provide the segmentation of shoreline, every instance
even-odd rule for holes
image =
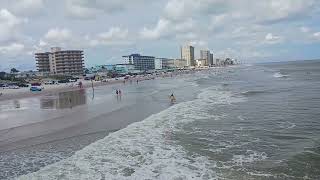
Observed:
[[[3,93],[0,97],[0,101],[16,100],[17,99],[28,98],[46,95],[54,93],[59,93],[72,91],[82,89],[87,89],[92,87],[92,82],[87,80],[80,80],[83,84],[83,88],[80,88],[76,85],[75,84],[80,81],[69,83],[54,85],[43,85],[44,88],[45,89],[39,92],[32,92],[28,89],[31,87],[26,88],[14,89],[0,89],[0,93]],[[125,79],[117,79],[119,80],[111,79],[107,79],[107,82],[97,81],[93,81],[93,87],[108,86],[108,85],[119,84],[123,83],[125,81],[125,84],[130,83],[130,81],[135,84],[137,80],[142,81],[151,80],[157,78],[161,78],[177,76],[177,75],[184,74],[193,73],[193,71],[176,71],[178,72],[173,72],[168,74],[156,75],[137,77],[125,80]],[[204,70],[206,69],[201,69]]]
[[[83,86],[84,87],[80,88],[74,83],[69,83],[54,85],[44,85],[44,90],[43,90],[39,92],[32,92],[29,90],[29,86],[28,88],[14,89],[2,89],[1,88],[0,93],[4,93],[0,96],[0,101],[14,100],[17,99],[28,98],[46,95],[54,93],[59,93],[66,92],[83,89],[88,89],[92,87],[92,82],[90,81],[85,80],[81,80],[82,84],[83,82]],[[108,82],[97,81],[93,81],[93,87],[107,86],[110,85],[123,83],[124,80],[127,84],[130,80],[126,80],[121,79],[117,80],[109,79]],[[132,81],[136,81],[137,79],[140,81],[144,81],[149,79],[145,77],[143,78],[137,78],[131,79]]]

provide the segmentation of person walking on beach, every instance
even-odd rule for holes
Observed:
[[[118,96],[119,95],[119,91],[117,89],[116,91],[116,95]]]
[[[137,79],[136,81],[138,85],[139,81],[139,80]]]
[[[118,92],[121,97],[122,93],[120,89],[119,88]]]

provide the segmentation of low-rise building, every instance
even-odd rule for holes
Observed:
[[[196,66],[199,67],[203,67],[208,66],[207,63],[207,59],[197,59],[196,62]]]
[[[181,68],[179,69],[183,68],[188,67],[187,65],[187,61],[183,59],[175,59],[174,62],[174,67],[177,68]]]
[[[175,68],[174,59],[172,59],[162,58],[162,68],[165,69],[170,69]]]
[[[155,57],[151,56],[143,56],[139,54],[130,54],[132,55],[124,56],[123,57],[124,61],[125,59],[126,64],[133,64],[135,69],[136,70],[143,71],[154,70],[155,68]]]
[[[161,70],[163,68],[162,65],[162,59],[164,58],[155,58],[155,69],[157,70]]]
[[[124,74],[133,73],[135,72],[135,68],[133,64],[116,64],[115,67],[115,72],[119,74]]]

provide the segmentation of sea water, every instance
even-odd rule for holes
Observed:
[[[151,91],[153,101],[165,102],[163,95],[175,90],[178,103],[173,105],[168,105],[165,109],[142,120],[110,134],[78,150],[70,156],[42,168],[38,171],[18,177],[18,179],[238,179],[320,179],[320,85],[320,61],[305,61],[297,62],[266,64],[220,68],[204,71],[170,80],[162,80],[162,86]]]

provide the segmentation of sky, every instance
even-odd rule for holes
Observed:
[[[86,67],[102,64],[122,63],[122,56],[134,53],[159,57],[180,58],[180,46],[187,44],[195,46],[196,57],[198,57],[200,49],[212,50],[215,58],[233,57],[245,62],[256,62],[283,61],[305,59],[315,59],[320,58],[320,1],[316,0],[53,0],[0,0],[0,70],[7,70],[13,67],[23,70],[29,70],[36,69],[34,52],[50,51],[50,47],[60,46],[64,49],[79,49],[84,50]]]

